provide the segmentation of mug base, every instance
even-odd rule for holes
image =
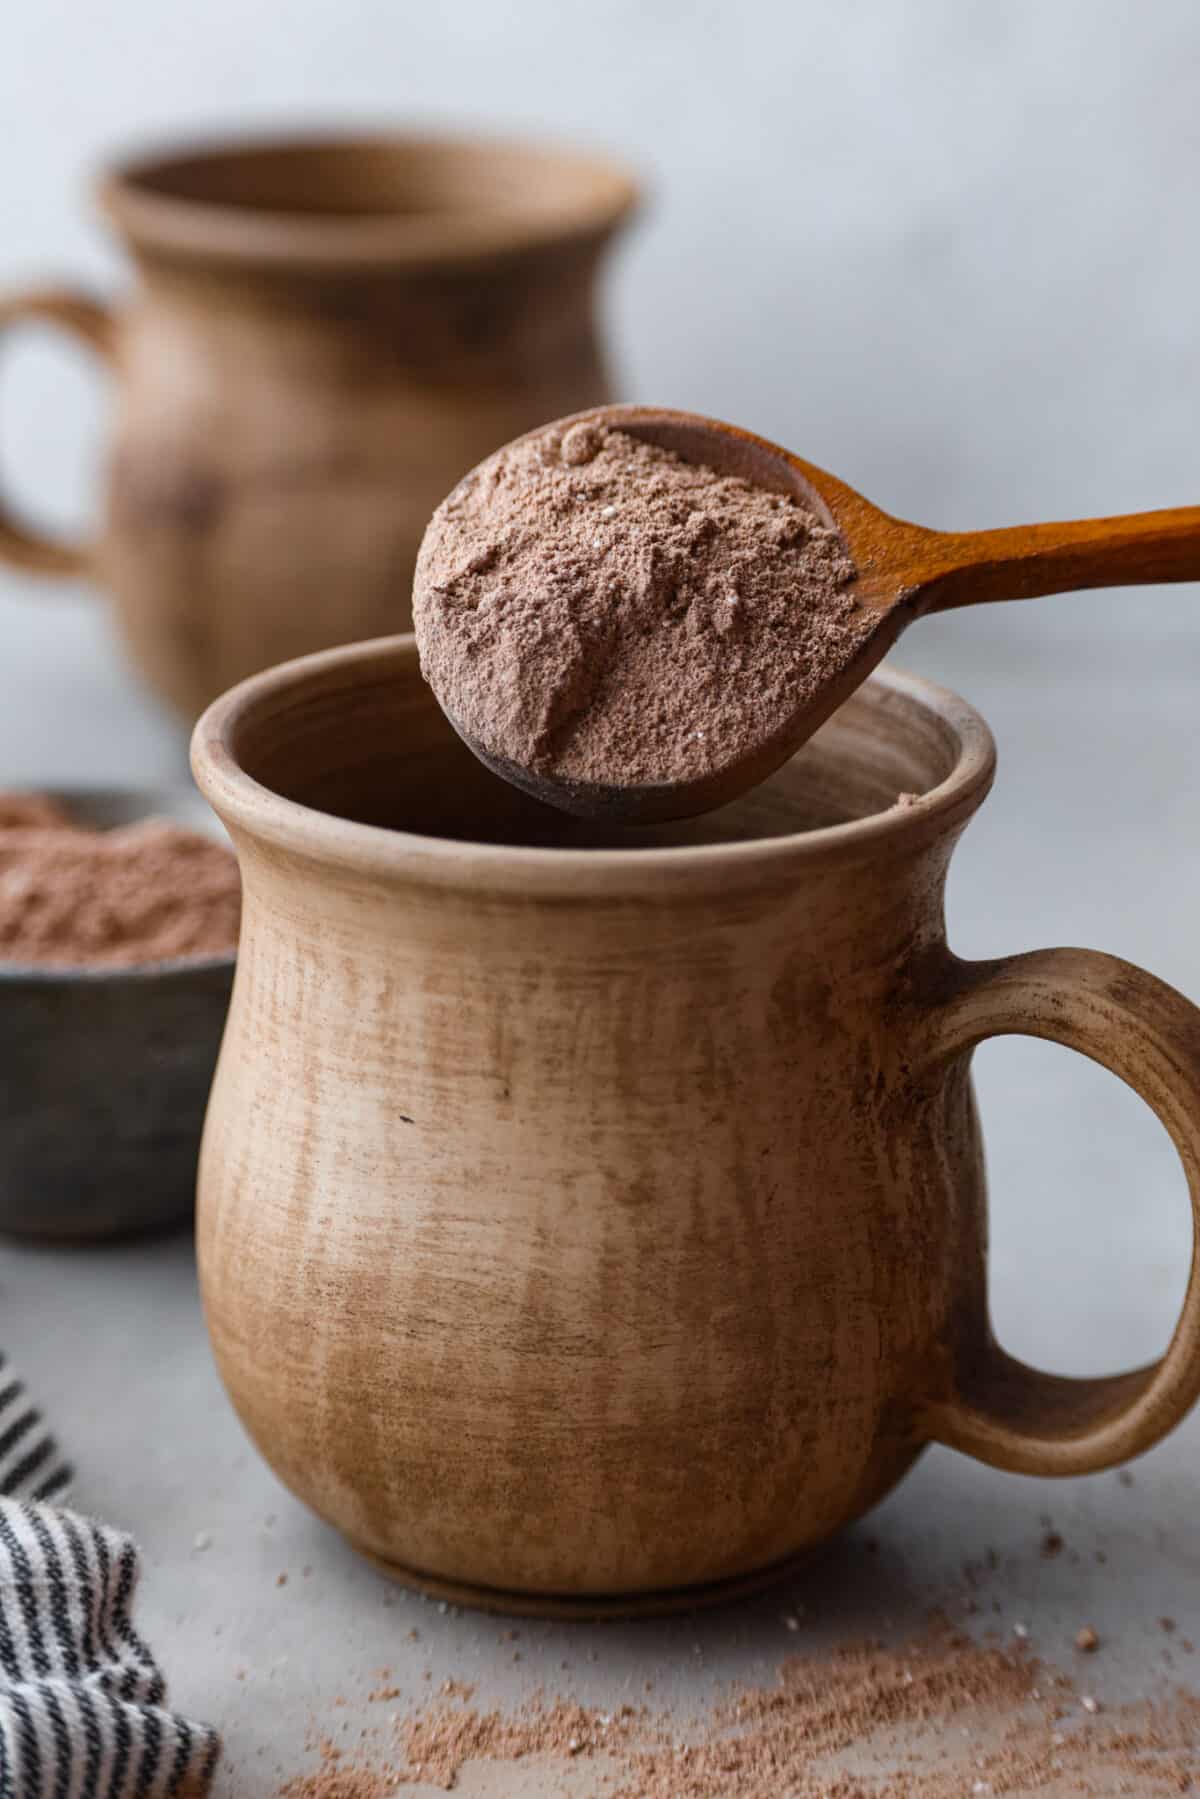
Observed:
[[[569,1594],[510,1591],[429,1576],[383,1557],[347,1536],[346,1541],[362,1557],[396,1583],[448,1604],[504,1615],[572,1621],[593,1621],[664,1616],[713,1607],[756,1594],[808,1567],[822,1550],[818,1544],[756,1570],[719,1580],[687,1587],[616,1594]]]

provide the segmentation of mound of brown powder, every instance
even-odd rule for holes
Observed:
[[[871,628],[848,587],[855,572],[842,539],[794,500],[695,464],[615,430],[581,422],[565,430],[560,424],[500,450],[463,480],[432,516],[418,560],[413,609],[423,671],[449,716],[481,747],[524,768],[568,780],[613,785],[677,782],[724,767],[777,729],[847,662]]]
[[[231,953],[236,946],[240,907],[240,882],[234,854],[220,843],[161,818],[102,832],[79,827],[52,801],[37,795],[4,795],[0,797],[0,962],[47,966],[118,967]]]

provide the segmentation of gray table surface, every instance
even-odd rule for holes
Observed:
[[[1054,1484],[994,1474],[946,1452],[931,1452],[874,1516],[789,1589],[709,1615],[643,1625],[523,1626],[516,1650],[504,1621],[438,1609],[380,1579],[278,1485],[241,1433],[208,1358],[189,1241],[177,1240],[65,1252],[9,1244],[0,1249],[3,1347],[23,1365],[80,1469],[77,1504],[136,1533],[147,1556],[139,1622],[165,1663],[178,1707],[217,1722],[227,1737],[219,1799],[272,1795],[281,1778],[313,1763],[305,1740],[326,1725],[352,1741],[455,1675],[478,1683],[478,1700],[511,1700],[541,1685],[607,1706],[653,1677],[659,1698],[690,1708],[735,1676],[769,1679],[782,1654],[869,1631],[916,1629],[932,1604],[962,1605],[962,1565],[995,1551],[986,1615],[1004,1630],[1021,1623],[1039,1649],[1066,1662],[1079,1624],[1090,1621],[1106,1640],[1087,1680],[1109,1702],[1200,1676],[1178,1639],[1200,1635],[1200,1416],[1137,1464],[1132,1483],[1114,1473]],[[952,941],[962,954],[980,956],[1057,942],[1089,944],[1128,956],[1200,997],[1200,840],[1194,782],[1197,652],[1092,644],[1076,664],[1062,635],[1034,657],[1028,639],[934,620],[906,643],[905,665],[957,684],[989,716],[1002,748],[998,789],[959,850],[948,899]],[[1068,1373],[1098,1371],[1149,1359],[1167,1342],[1183,1287],[1191,1239],[1182,1172],[1156,1124],[1111,1077],[1057,1048],[1010,1040],[985,1048],[977,1063],[993,1186],[993,1300],[1000,1335],[1014,1351]],[[0,784],[181,779],[185,761],[178,731],[129,681],[99,608],[75,598],[42,599],[14,582],[0,591]],[[478,1768],[463,1777],[464,1792],[542,1791],[536,1768]],[[366,1699],[382,1667],[401,1693],[388,1708]],[[1038,1553],[1049,1519],[1068,1545],[1053,1562]],[[596,1768],[571,1763],[570,1790],[587,1792]],[[788,1633],[781,1615],[803,1603],[802,1632]],[[1174,1638],[1159,1628],[1163,1613],[1179,1620]]]

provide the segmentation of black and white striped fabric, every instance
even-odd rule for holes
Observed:
[[[41,1414],[28,1399],[23,1381],[14,1374],[0,1352],[0,1496],[26,1497],[42,1501],[63,1497],[70,1484],[73,1471],[59,1454],[54,1440],[44,1425]]]
[[[69,1486],[70,1470],[12,1372],[0,1364],[0,1495],[0,1575],[0,1799],[197,1799],[209,1789],[220,1746],[216,1732],[167,1711],[165,1681],[132,1623],[132,1604],[139,1573],[138,1551],[128,1536],[49,1503]]]

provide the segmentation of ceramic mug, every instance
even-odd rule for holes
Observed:
[[[553,149],[468,139],[386,135],[239,144],[130,161],[100,180],[99,203],[133,255],[140,281],[134,297],[115,310],[73,289],[47,288],[0,297],[0,331],[32,318],[68,331],[113,366],[117,400],[102,524],[92,544],[53,542],[0,503],[0,558],[35,572],[93,577],[112,594],[118,627],[143,675],[187,717],[241,677],[289,656],[408,627],[413,563],[429,514],[458,478],[498,445],[544,421],[612,398],[595,317],[597,279],[606,249],[637,200],[630,178],[606,162]]]
[[[766,1579],[878,1501],[932,1441],[1019,1473],[1066,1475],[1104,1468],[1146,1449],[1177,1423],[1200,1393],[1200,1276],[1194,1268],[1180,1323],[1160,1363],[1111,1378],[1068,1380],[1018,1363],[994,1341],[987,1314],[985,1177],[969,1070],[975,1045],[1017,1031],[1068,1045],[1111,1069],[1146,1099],[1176,1142],[1200,1213],[1200,1011],[1152,976],[1105,955],[1068,948],[965,964],[946,946],[942,892],[952,849],[992,782],[994,747],[981,717],[953,694],[896,673],[877,675],[767,784],[719,813],[650,831],[605,831],[551,812],[493,779],[460,744],[421,679],[413,640],[404,637],[315,656],[246,682],[207,711],[194,736],[195,775],[235,840],[246,900],[235,987],[202,1146],[198,1228],[203,1297],[219,1370],[247,1429],[282,1480],[361,1549],[401,1578],[477,1604],[594,1613],[697,1604]]]

